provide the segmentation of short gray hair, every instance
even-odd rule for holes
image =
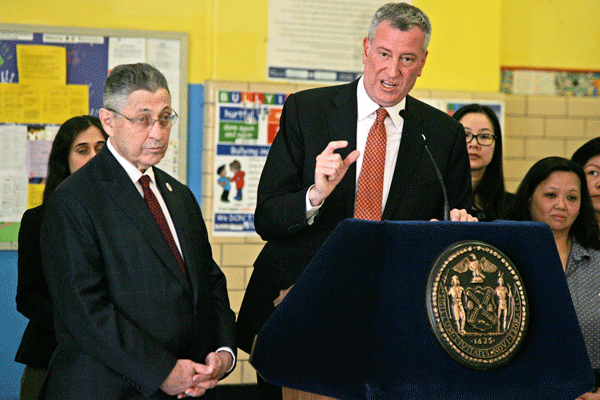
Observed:
[[[163,74],[157,68],[145,63],[139,63],[135,64],[126,64],[120,65],[114,68],[106,80],[104,87],[103,98],[104,108],[111,109],[117,111],[121,110],[125,106],[128,96],[132,93],[138,90],[146,90],[153,93],[160,89],[165,89],[169,92],[167,81]]]
[[[430,41],[432,28],[428,16],[420,9],[412,5],[405,3],[387,3],[378,9],[372,19],[368,35],[369,41],[372,42],[376,31],[380,23],[385,21],[390,23],[392,27],[401,31],[407,31],[415,27],[421,28],[425,35],[424,46],[423,51],[426,51]]]

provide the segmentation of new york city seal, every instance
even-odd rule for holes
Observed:
[[[495,368],[507,363],[518,351],[525,337],[529,315],[526,292],[520,275],[514,264],[498,249],[488,244],[477,241],[463,241],[449,246],[432,265],[427,285],[426,300],[429,322],[437,340],[448,354],[457,362],[471,369],[484,370]]]

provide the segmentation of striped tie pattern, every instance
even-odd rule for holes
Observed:
[[[184,262],[176,244],[161,207],[156,197],[149,186],[150,179],[148,175],[143,175],[139,180],[143,190],[144,199],[153,217],[157,223],[166,241],[178,264],[186,276],[187,274]]]

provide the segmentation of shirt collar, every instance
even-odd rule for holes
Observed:
[[[357,90],[358,120],[361,121],[368,117],[379,109],[381,107],[369,97],[364,86],[364,76],[359,79]],[[397,129],[401,128],[403,119],[399,114],[401,110],[405,109],[406,103],[406,96],[397,104],[391,107],[385,107],[394,125]]]
[[[107,146],[113,155],[124,169],[134,184],[137,183],[141,176],[145,174],[149,176],[151,182],[155,182],[155,178],[153,168],[147,168],[145,172],[143,173],[127,160],[119,154],[112,144],[110,138],[107,142]]]
[[[579,261],[583,259],[583,258],[587,258],[591,257],[589,251],[579,244],[575,237],[573,235],[572,240],[571,253],[572,257],[574,260]]]

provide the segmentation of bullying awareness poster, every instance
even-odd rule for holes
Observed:
[[[258,182],[272,142],[279,129],[279,122],[286,94],[278,93],[246,92],[221,90],[217,92],[216,115],[214,171],[213,222],[213,236],[256,236],[254,226],[254,211],[256,206]]]

